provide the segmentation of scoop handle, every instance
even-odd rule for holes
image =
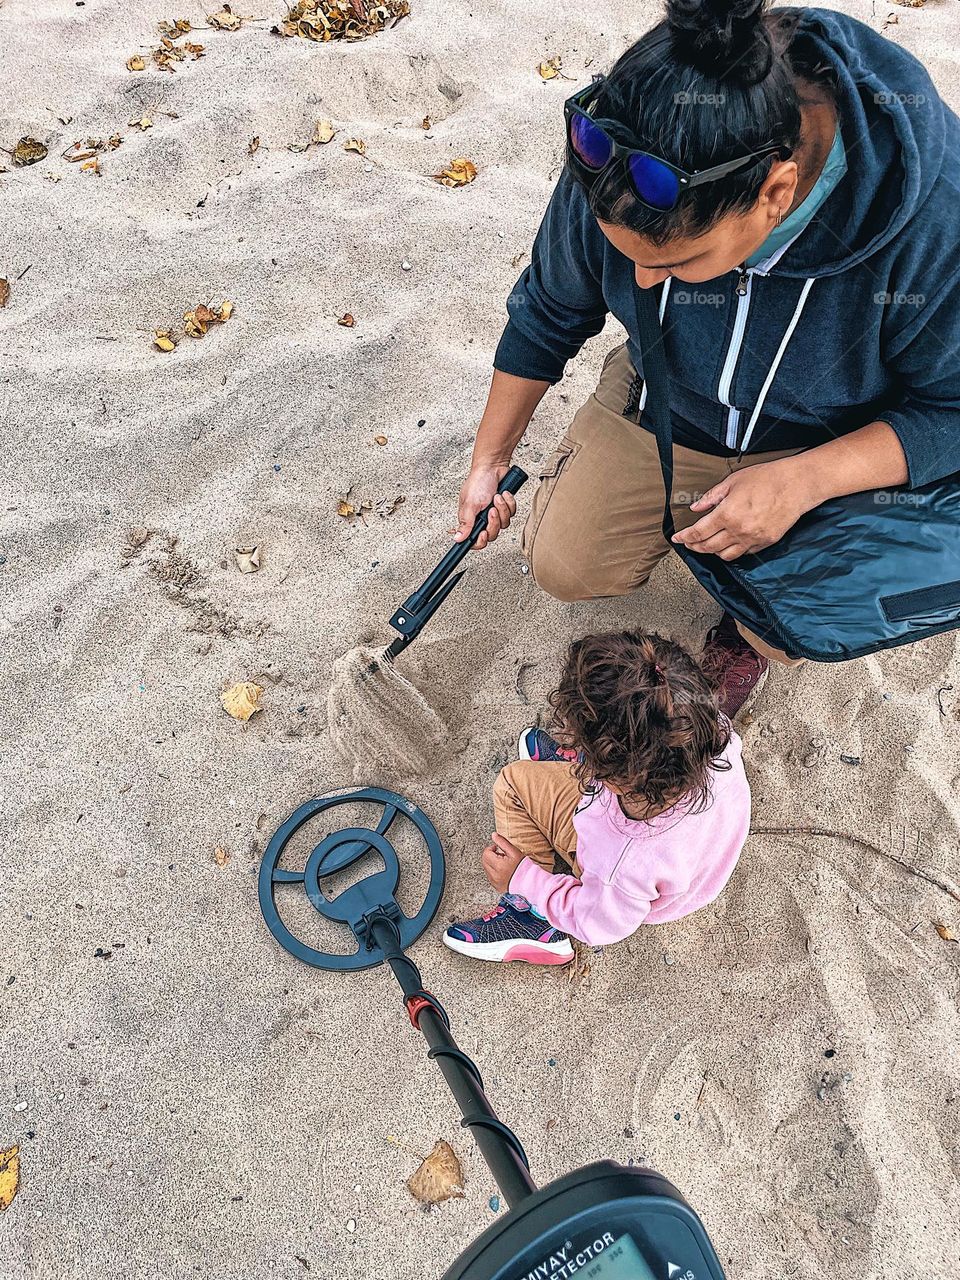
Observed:
[[[497,491],[501,495],[507,493],[515,495],[528,479],[527,473],[517,466],[511,466],[499,483]],[[488,517],[491,511],[495,509],[495,503],[492,502],[478,514],[468,537],[463,543],[457,545],[472,548],[486,527]]]

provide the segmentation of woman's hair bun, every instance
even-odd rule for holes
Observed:
[[[766,0],[667,0],[667,22],[672,36],[675,53],[680,60],[717,80],[725,79],[751,85],[763,80],[773,64],[773,48],[762,16]]]

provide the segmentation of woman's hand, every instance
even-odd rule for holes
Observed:
[[[516,498],[511,494],[498,494],[497,489],[500,482],[509,469],[509,465],[483,465],[474,464],[464,482],[460,492],[458,512],[458,525],[453,539],[457,542],[462,542],[468,537],[478,513],[493,502],[495,507],[488,516],[486,531],[479,536],[474,549],[481,549],[496,540],[500,532],[508,527],[517,509]]]
[[[482,856],[482,866],[492,887],[500,895],[508,892],[510,881],[519,864],[525,855],[510,842],[497,833],[493,833],[490,844],[484,849]]]
[[[691,505],[690,511],[707,513],[693,525],[675,534],[672,541],[697,552],[707,552],[727,561],[758,551],[779,541],[801,516],[820,500],[805,481],[801,454],[793,457],[755,465],[731,475],[710,489]]]

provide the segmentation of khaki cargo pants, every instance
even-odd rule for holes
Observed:
[[[559,600],[572,601],[626,595],[641,587],[670,548],[661,531],[664,489],[654,436],[623,415],[635,374],[624,345],[608,354],[596,390],[576,414],[566,435],[541,467],[540,480],[522,537],[522,548],[538,586]],[[677,529],[683,529],[700,518],[688,505],[725,477],[743,468],[794,454],[800,450],[759,453],[726,459],[675,445],[672,508]],[[759,653],[792,666],[796,662],[740,626],[741,633]]]

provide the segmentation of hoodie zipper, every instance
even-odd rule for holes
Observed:
[[[737,280],[735,291],[737,298],[733,329],[721,372],[718,387],[718,399],[728,410],[724,444],[731,449],[737,449],[739,428],[740,412],[732,406],[730,398],[732,382],[742,346],[750,305],[752,276],[746,265],[736,268]]]

